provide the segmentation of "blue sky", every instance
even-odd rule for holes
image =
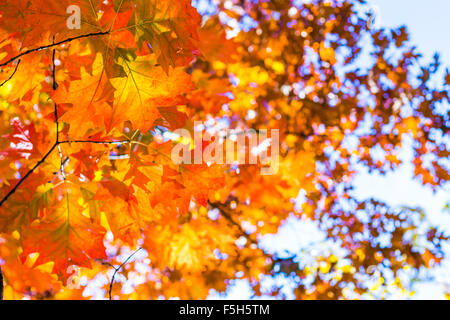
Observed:
[[[448,32],[450,31],[450,1],[446,0],[374,0],[369,2],[377,7],[378,17],[380,25],[384,27],[397,27],[405,24],[410,33],[410,41],[424,55],[424,59],[430,60],[435,52],[439,52],[443,66],[450,67],[450,44]],[[435,194],[428,189],[423,187],[416,181],[412,179],[412,168],[405,164],[399,171],[385,176],[363,173],[356,180],[356,195],[362,198],[373,197],[383,200],[393,205],[405,204],[411,206],[419,206],[425,209],[428,217],[433,224],[438,225],[450,234],[450,215],[442,211],[443,207],[450,201],[450,187],[448,183],[444,189]],[[420,299],[443,298],[443,287],[438,283],[433,281],[417,285],[417,294],[415,298]],[[442,267],[435,271],[437,279],[450,281],[450,259],[447,258]],[[446,252],[450,255],[450,249],[448,245]],[[405,154],[405,158],[411,155]]]
[[[449,39],[450,23],[449,15],[450,11],[450,1],[446,0],[372,0],[371,3],[379,7],[381,25],[387,27],[394,27],[402,25],[406,25],[411,35],[411,42],[418,46],[419,50],[429,58],[437,51],[441,54],[442,61],[445,65],[450,66],[450,43]]]

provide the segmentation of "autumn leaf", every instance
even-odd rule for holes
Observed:
[[[103,72],[103,66],[102,57],[98,55],[93,65],[93,71],[91,75],[84,70],[81,71],[81,79],[79,80],[61,84],[55,92],[52,97],[57,105],[67,104],[71,105],[64,114],[60,117],[61,121],[68,123],[70,127],[68,132],[70,137],[82,137],[89,130],[104,126],[111,116],[112,111],[108,103],[112,97],[113,92],[112,88]]]
[[[126,120],[130,120],[134,127],[144,132],[151,128],[155,120],[161,117],[157,107],[169,107],[182,104],[186,101],[182,96],[194,88],[190,77],[181,68],[171,69],[167,76],[162,68],[155,65],[156,62],[153,56],[138,57],[135,61],[127,61],[123,58],[120,63],[123,67],[127,77],[114,78],[110,80],[116,90],[114,110],[111,120],[114,124],[122,122]]]
[[[39,255],[36,264],[40,264],[50,262],[54,263],[53,271],[59,275],[64,279],[69,270],[69,266],[74,265],[90,267],[90,260],[95,259],[101,259],[106,257],[103,242],[103,238],[105,234],[105,229],[101,226],[97,224],[83,214],[84,209],[79,205],[80,189],[75,187],[62,186],[58,187],[65,189],[61,201],[57,204],[57,208],[49,214],[39,218],[39,220],[34,222],[30,229],[23,233],[23,255],[27,255],[38,251]]]
[[[136,9],[132,21],[138,40],[139,46],[149,45],[156,56],[166,74],[169,70],[169,66],[176,67],[185,65],[191,61],[197,52],[197,43],[198,39],[197,30],[201,20],[200,16],[192,6],[190,0],[170,0],[162,2],[154,0],[150,1],[142,0],[136,1]]]

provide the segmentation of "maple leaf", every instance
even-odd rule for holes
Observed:
[[[60,186],[59,189],[61,198],[59,203],[55,204],[57,207],[40,218],[27,230],[22,233],[23,239],[23,256],[36,252],[40,254],[35,264],[40,264],[48,262],[54,262],[53,270],[64,279],[68,272],[68,267],[72,265],[76,265],[90,268],[92,259],[101,259],[106,258],[105,249],[103,242],[103,238],[106,232],[104,228],[100,225],[95,223],[88,217],[83,214],[83,209],[80,205],[78,200],[81,195],[79,187],[74,187]]]
[[[139,0],[135,2],[136,8],[132,21],[138,40],[138,44],[142,47],[146,42],[156,55],[159,62],[166,73],[169,71],[169,66],[175,67],[189,63],[197,52],[197,46],[198,38],[197,29],[201,21],[201,17],[191,5],[190,0],[168,0],[163,2],[155,0]]]
[[[115,101],[113,114],[111,118],[113,124],[120,123],[126,120],[131,121],[135,128],[145,132],[151,128],[155,120],[161,117],[157,107],[167,107],[182,104],[186,101],[182,96],[194,89],[194,87],[189,75],[184,72],[181,68],[170,69],[168,76],[162,68],[155,65],[154,56],[150,56],[138,57],[133,61],[127,61],[123,58],[120,62],[126,72],[126,77],[112,78],[111,83],[115,89]]]
[[[218,18],[211,18],[206,22],[198,32],[199,34],[199,49],[204,58],[205,58],[209,61],[219,61],[222,63],[228,63],[235,62],[238,48],[238,44],[232,39],[227,39],[225,30],[223,28]]]
[[[31,180],[25,183],[23,187],[26,191],[25,192],[21,192],[15,195],[15,201],[10,204],[9,210],[2,210],[0,217],[0,232],[11,232],[15,230],[20,230],[29,226],[31,222],[38,218],[39,212],[49,205],[52,192],[52,184],[39,185],[39,180],[33,181]],[[39,174],[38,178],[44,178],[43,174]]]
[[[103,127],[112,111],[108,104],[112,97],[113,91],[106,77],[103,72],[103,63],[101,55],[97,55],[96,61],[94,61],[92,74],[87,73],[85,70],[81,70],[81,79],[76,81],[60,84],[58,88],[52,96],[52,98],[58,105],[65,104],[70,104],[71,106],[60,118],[61,121],[70,124],[69,133],[71,137],[78,137],[82,136],[91,129],[99,127]]]
[[[137,239],[141,236],[141,231],[147,227],[150,223],[155,222],[155,218],[158,216],[151,207],[150,200],[147,192],[137,186],[133,187],[133,192],[128,188],[126,184],[114,179],[106,179],[101,182],[94,196],[90,198],[101,211],[105,213],[109,228],[111,229],[116,237],[131,245],[135,245]],[[113,197],[114,202],[111,202],[111,194]]]
[[[233,238],[228,235],[214,234],[215,228],[198,220],[194,220],[189,223],[184,224],[180,228],[174,224],[167,226],[149,227],[146,231],[146,236],[145,245],[150,255],[154,260],[156,265],[163,266],[167,265],[170,269],[181,269],[185,268],[192,272],[198,272],[206,269],[210,260],[214,260],[214,250],[218,248],[223,250],[232,243]],[[169,244],[164,246],[164,243]]]

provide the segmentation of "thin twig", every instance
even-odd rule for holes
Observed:
[[[0,267],[0,300],[3,300],[3,291],[4,287],[3,280],[3,276],[1,266]]]
[[[109,300],[112,300],[112,289],[115,278],[116,275],[123,266],[128,263],[131,258],[138,252],[143,249],[141,248],[139,248],[128,257],[120,266],[116,268],[117,267],[112,266],[115,270],[111,279],[110,285],[109,288]]]
[[[64,168],[65,164],[68,160],[70,158],[63,159],[63,156],[60,144],[58,144],[58,149],[61,161],[60,164],[60,171],[64,181],[65,180],[66,180],[65,170]]]
[[[99,141],[79,140],[76,140],[72,141],[59,141],[55,142],[53,146],[51,148],[37,164],[30,170],[29,170],[25,176],[21,178],[14,188],[0,201],[0,207],[16,192],[21,184],[36,170],[39,166],[45,162],[45,161],[53,151],[56,148],[62,144],[79,143],[83,143],[106,144],[119,144],[128,143],[132,142],[127,140],[125,141]]]
[[[1,87],[9,81],[11,80],[14,75],[17,71],[20,63],[22,61],[19,59],[16,65],[15,69],[8,79],[7,79],[0,84],[0,88]]]
[[[116,269],[116,267],[110,263],[104,260],[100,259],[93,259],[103,265],[110,267],[113,267],[111,268]]]
[[[50,156],[54,149],[58,147],[59,153],[61,160],[61,165],[60,170],[65,180],[64,165],[65,161],[63,159],[62,151],[60,147],[61,144],[80,143],[109,144],[117,144],[130,143],[130,140],[122,141],[95,141],[85,140],[63,141],[59,141],[59,132],[58,107],[55,102],[54,115],[55,115],[56,135],[56,141],[50,149],[36,165],[26,173],[10,191],[3,198],[0,202],[0,207],[15,193],[23,182]],[[110,34],[111,30],[104,32],[97,32],[70,38],[58,42],[54,42],[54,37],[52,44],[28,50],[21,53],[16,56],[11,58],[5,62],[0,64],[0,68],[18,59],[19,60],[13,73],[2,85],[11,79],[16,72],[19,64],[21,60],[19,58],[28,54],[47,49],[79,39],[90,37]],[[57,90],[55,59],[55,48],[52,54],[52,62],[53,90]]]
[[[58,107],[56,103],[55,104],[54,113],[55,117],[56,131],[56,143],[58,146],[58,150],[60,158],[60,171],[64,181],[66,180],[66,178],[64,166],[68,158],[65,161],[64,159],[59,139],[59,130]],[[52,60],[52,68],[53,86],[53,90],[56,90],[58,86],[56,79],[56,72],[55,55],[56,51],[57,50],[53,49]],[[55,38],[53,36],[53,44]]]
[[[55,120],[56,128],[56,143],[59,144],[59,124],[58,111],[58,107],[56,103],[55,102],[54,111]],[[53,50],[52,62],[53,66],[53,71],[52,69],[53,75],[53,90],[56,90],[58,86],[56,80],[56,73],[55,68],[56,70],[55,61],[55,50]]]

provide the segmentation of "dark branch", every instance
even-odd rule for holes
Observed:
[[[38,163],[23,176],[15,186],[14,188],[10,190],[8,194],[0,201],[0,207],[8,200],[10,196],[11,196],[17,191],[20,186],[41,164],[43,164],[48,157],[58,145],[56,142],[51,148]]]
[[[56,90],[58,86],[57,82],[56,81],[56,73],[55,58],[55,54],[56,50],[54,49],[53,48],[52,59],[52,69],[53,85],[53,90]]]
[[[63,144],[80,143],[85,143],[102,144],[118,144],[131,143],[131,141],[130,140],[114,141],[109,141],[91,140],[69,140],[67,141],[63,141],[59,142],[59,144]]]
[[[21,57],[31,53],[41,51],[66,43],[76,40],[89,37],[96,36],[106,35],[110,33],[110,31],[105,31],[107,32],[99,32],[82,35],[75,37],[69,38],[52,44],[30,49],[19,54],[14,57],[11,58],[5,62],[0,64],[0,68],[1,67],[5,66]]]
[[[60,145],[59,136],[59,130],[58,107],[56,103],[55,102],[54,114],[55,118],[56,130],[56,144],[58,145],[58,149],[60,158],[60,171],[64,181],[66,178],[64,167],[65,164],[68,159],[64,160],[62,152]],[[52,68],[53,86],[53,90],[56,90],[58,86],[56,79],[56,74],[55,55],[56,51],[57,50],[53,49],[52,60]],[[53,37],[53,41],[54,43],[54,39]]]
[[[3,291],[4,287],[3,280],[3,276],[1,266],[0,267],[0,300],[3,300]]]
[[[304,133],[300,132],[285,131],[284,134],[287,135],[292,135],[296,136],[300,138],[307,139],[312,136],[309,134]]]
[[[238,229],[239,233],[243,236],[251,243],[258,245],[258,244],[257,240],[253,239],[242,227],[239,223],[234,220],[231,215],[228,211],[226,206],[220,203],[212,203],[208,201],[209,205],[213,207],[218,209],[223,217],[232,225]]]
[[[120,266],[116,268],[117,267],[112,266],[115,270],[111,279],[110,285],[109,288],[109,300],[112,300],[112,289],[116,274],[119,272],[122,267],[129,262],[129,261],[135,254],[141,250],[143,249],[141,248],[139,248],[128,257]]]
[[[22,61],[19,59],[15,68],[15,69],[8,79],[7,79],[0,84],[0,88],[1,87],[9,81],[11,80],[14,75],[17,71],[20,63]]]

